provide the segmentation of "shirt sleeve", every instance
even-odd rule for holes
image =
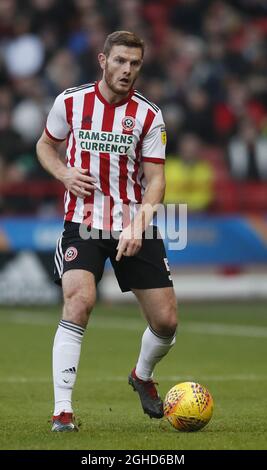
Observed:
[[[166,140],[166,130],[161,111],[158,111],[154,118],[150,128],[145,136],[143,140],[142,147],[142,161],[147,162],[165,164]]]
[[[66,111],[64,98],[64,94],[62,92],[55,100],[53,105],[48,115],[45,131],[48,136],[52,139],[56,141],[64,141],[66,138],[70,130],[70,127],[67,121]]]

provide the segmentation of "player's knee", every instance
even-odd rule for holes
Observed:
[[[82,324],[87,323],[88,318],[91,311],[93,307],[95,302],[95,298],[89,297],[87,293],[79,292],[81,291],[78,291],[65,295],[64,304],[64,317],[70,321],[72,321],[78,324]]]
[[[174,317],[171,317],[167,323],[166,327],[167,327],[170,332],[170,335],[174,335],[177,329],[178,324],[176,316],[172,316]]]
[[[168,305],[166,306],[164,318],[165,318],[165,322],[166,328],[170,329],[171,334],[175,334],[178,324],[178,319],[177,304],[176,297],[172,298]]]
[[[171,303],[170,305],[166,306],[163,310],[161,315],[157,321],[155,327],[156,332],[161,335],[166,336],[172,336],[176,333],[178,323],[177,318],[177,311],[176,302],[175,305]]]
[[[171,334],[175,334],[178,324],[178,315],[177,304],[177,300],[175,296],[173,296],[168,305],[166,310],[166,322],[171,332]]]
[[[157,329],[160,335],[168,337],[168,336],[171,337],[175,335],[177,328],[177,321],[171,319],[161,323],[161,324],[158,325]]]

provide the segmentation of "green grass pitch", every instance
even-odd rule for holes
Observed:
[[[166,420],[151,420],[142,412],[137,395],[127,384],[127,377],[137,358],[141,336],[145,325],[137,307],[127,305],[113,306],[98,304],[94,311],[84,340],[77,382],[73,397],[76,416],[81,423],[80,433],[56,434],[50,432],[50,420],[53,409],[53,394],[50,368],[52,343],[61,308],[30,307],[0,308],[0,324],[1,372],[0,376],[1,418],[0,449],[136,449],[140,450],[235,449],[267,449],[267,307],[263,302],[221,303],[207,303],[180,304],[180,326],[176,346],[158,366],[155,375],[162,398],[174,384],[187,380],[194,380],[208,387],[214,398],[215,406],[213,418],[204,430],[194,433],[182,433],[175,431]]]

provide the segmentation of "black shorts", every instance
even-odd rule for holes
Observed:
[[[164,245],[156,226],[149,227],[151,238],[149,239],[143,238],[142,247],[136,255],[128,257],[123,256],[119,262],[115,260],[117,253],[118,238],[108,235],[110,239],[105,239],[108,233],[93,229],[85,234],[87,239],[82,238],[79,233],[80,223],[65,222],[63,235],[58,241],[55,256],[55,266],[54,271],[56,284],[61,284],[61,280],[63,273],[69,270],[80,269],[93,273],[97,284],[100,280],[102,276],[106,260],[109,258],[114,269],[117,280],[122,292],[130,291],[132,289],[146,289],[168,287],[173,286]]]

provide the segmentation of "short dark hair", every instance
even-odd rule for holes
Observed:
[[[134,33],[127,31],[115,31],[107,36],[106,40],[104,44],[103,53],[108,57],[113,46],[118,45],[122,45],[128,47],[136,48],[140,48],[142,51],[142,59],[144,55],[144,41],[140,38]]]

